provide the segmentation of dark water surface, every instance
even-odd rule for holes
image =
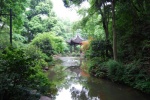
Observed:
[[[71,58],[67,57],[69,58],[60,58],[64,60],[63,61],[63,66],[65,69],[61,68],[58,73],[53,70],[53,74],[50,74],[49,77],[51,79],[57,79],[56,81],[58,80],[59,85],[57,86],[58,90],[57,94],[53,100],[150,100],[150,96],[142,93],[136,90],[126,86],[114,83],[108,80],[99,79],[91,77],[86,73],[81,70],[79,66],[73,66],[72,67],[73,63],[76,65],[80,64],[78,63],[76,58]],[[69,63],[71,64],[69,67]],[[65,66],[64,65],[68,65],[66,66]],[[58,74],[59,72],[59,76]]]

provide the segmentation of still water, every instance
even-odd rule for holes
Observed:
[[[49,77],[57,83],[58,83],[57,87],[58,91],[56,96],[54,96],[53,100],[150,100],[150,96],[142,93],[136,90],[126,86],[114,83],[108,80],[98,79],[90,76],[86,73],[80,69],[80,66],[72,66],[74,65],[78,65],[79,63],[77,58],[71,58],[65,57],[67,58],[61,58],[61,59],[63,62],[61,68],[55,68],[57,69],[57,72],[55,72],[56,70],[51,70],[51,72],[49,72],[54,74],[50,74]],[[59,72],[58,70],[59,69]]]

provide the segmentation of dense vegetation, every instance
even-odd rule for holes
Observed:
[[[43,57],[39,57],[33,58],[30,56],[36,55],[40,55],[38,51],[30,55],[30,54],[27,49],[15,48],[9,47],[7,48],[1,52],[0,57],[1,55],[0,66],[0,87],[1,85],[0,91],[1,93],[0,98],[3,100],[17,100],[27,98],[30,100],[31,100],[35,97],[38,99],[40,96],[41,95],[37,93],[45,93],[51,90],[52,85],[48,80],[47,76],[43,73],[41,68],[41,64],[39,63],[42,58]],[[32,93],[32,91],[36,91],[36,93]]]
[[[80,33],[83,37],[88,39],[89,43],[86,45],[86,49],[84,51],[86,60],[88,60],[88,64],[87,68],[90,74],[96,77],[109,79],[115,82],[126,84],[142,91],[146,93],[150,93],[150,23],[150,13],[149,9],[150,5],[149,0],[89,0],[90,6],[89,8],[85,8],[79,9],[78,13],[82,16],[82,20],[74,23],[64,20],[59,19],[55,14],[56,13],[52,10],[53,6],[52,2],[49,0],[14,0],[1,0],[0,3],[0,100],[23,100],[25,97],[28,100],[33,100],[39,99],[40,95],[53,95],[56,91],[55,82],[50,79],[44,71],[52,65],[53,65],[53,55],[64,54],[69,51],[69,49],[65,41],[67,40],[76,33]],[[13,17],[12,26],[13,34],[12,38],[13,40],[12,45],[10,44],[9,39],[9,16],[4,14],[9,14],[9,9],[12,9]],[[84,0],[63,0],[67,8],[71,5],[74,4],[79,6]]]

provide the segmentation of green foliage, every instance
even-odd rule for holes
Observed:
[[[18,41],[23,43],[26,42],[26,38],[19,34],[13,34],[12,38],[13,38],[14,41]]]
[[[9,35],[6,31],[5,33],[0,33],[0,50],[2,50],[8,46],[9,45],[10,45],[9,39]]]
[[[12,9],[13,19],[12,24],[13,22],[13,28],[15,32],[20,32],[20,28],[22,27],[23,23],[23,19],[22,17],[24,12],[27,5],[27,0],[21,0],[23,1],[17,0],[14,2],[14,0],[6,0],[8,1],[4,0],[1,0],[0,3],[0,15],[1,13],[4,14],[8,14],[10,13],[9,9]],[[10,21],[9,23],[9,16],[4,15],[3,14],[0,18],[2,22],[2,24],[7,25],[9,25]],[[15,17],[13,16],[16,15]]]
[[[36,46],[41,49],[41,51],[47,55],[47,56],[51,56],[54,52],[54,49],[53,48],[51,39],[50,34],[39,34],[32,40],[31,44]]]
[[[43,32],[44,28],[41,23],[42,21],[40,16],[36,16],[32,17],[29,23],[29,27],[30,27],[32,33],[39,33]]]
[[[124,68],[123,64],[120,63],[113,60],[109,60],[106,64],[106,65],[108,68],[108,72],[107,73],[109,78],[113,81],[119,81],[120,82],[124,80],[122,78],[124,73]]]
[[[53,32],[57,35],[64,37],[66,40],[68,39],[70,34],[69,34],[71,30],[71,24],[69,20],[65,21],[67,20],[62,20],[58,18],[57,17],[53,11],[52,8],[53,6],[51,1],[49,0],[40,0],[34,1],[36,0],[30,0],[29,3],[28,8],[30,9],[26,10],[24,17],[24,22],[25,20],[24,26],[22,30],[22,34],[27,37],[29,43],[38,33],[49,32]]]
[[[0,41],[1,39],[0,44],[0,50],[4,50],[6,47],[10,46],[10,37],[7,31],[5,30],[4,29],[2,33],[0,33]],[[23,47],[26,45],[22,43],[26,41],[26,39],[24,37],[19,34],[13,34],[12,39],[13,39],[12,44],[14,47]]]
[[[33,99],[32,96],[34,93],[32,95],[31,91],[35,90],[37,91],[35,94],[39,92],[39,93],[43,93],[49,90],[50,90],[51,85],[47,78],[43,73],[40,66],[37,65],[38,60],[34,59],[31,59],[30,55],[27,55],[24,50],[25,49],[18,49],[10,47],[0,53],[0,98],[3,100],[16,100],[20,99],[29,98],[29,100]],[[44,87],[47,87],[47,90],[44,91],[40,90]]]
[[[107,70],[104,63],[101,62],[101,58],[96,57],[92,59],[90,59],[91,61],[89,67],[89,73],[93,76],[100,78],[107,78]]]
[[[56,23],[57,22],[56,17],[53,11],[52,10],[52,6],[53,8],[52,2],[49,0],[29,0],[28,7],[26,8],[28,8],[25,12],[23,18],[24,16],[24,26],[22,32],[23,35],[27,37],[29,43],[38,33],[48,32],[51,31],[54,26]]]
[[[40,49],[32,45],[28,45],[25,49],[25,52],[28,56],[29,54],[31,59],[36,59],[38,61],[38,65],[42,67],[43,68],[48,66],[48,62],[51,62],[52,60],[52,58],[47,56],[46,54],[41,51],[40,50]]]
[[[143,91],[147,93],[150,93],[150,78],[146,68],[142,67],[140,61],[136,61],[132,62],[132,63],[125,66],[125,68],[123,78],[124,83],[125,83],[133,87]]]
[[[90,50],[86,52],[88,52],[87,56],[88,54],[90,58],[98,57],[101,58],[101,61],[109,60],[107,59],[112,57],[112,48],[110,44],[107,45],[105,41],[97,39],[95,39],[91,41],[90,46]]]
[[[103,57],[104,60],[105,52],[106,48],[105,43],[104,41],[94,40],[93,41],[92,40],[90,45],[91,53],[91,58],[96,57]]]
[[[116,3],[116,26],[118,27],[116,27],[118,38],[118,43],[119,59],[120,59],[124,62],[132,61],[137,60],[140,58],[143,59],[142,53],[142,49],[144,46],[145,45],[149,43],[144,43],[144,41],[148,41],[150,39],[149,32],[150,27],[148,26],[150,25],[149,21],[149,17],[150,11],[146,9],[149,7],[148,0],[141,0],[143,1],[135,0],[131,0],[127,2],[125,2],[122,0],[121,1]],[[126,9],[127,8],[129,9]]]
[[[26,44],[23,44],[27,41],[26,38],[19,34],[15,34],[15,32],[12,36],[13,44],[12,42],[13,47],[19,48],[23,47],[21,48],[26,47]]]
[[[81,14],[81,16],[83,16],[82,20],[74,23],[73,28],[73,30],[77,30],[82,29],[80,33],[84,36],[82,37],[90,38],[88,37],[92,37],[97,38],[97,37],[103,39],[104,37],[104,30],[101,23],[100,24],[101,16],[100,18],[99,14],[95,13],[93,14],[88,14],[88,16],[85,16]],[[86,15],[87,15],[87,13],[89,12],[85,11]]]
[[[64,48],[64,42],[62,38],[61,37],[57,37],[51,33],[42,33],[44,34],[39,34],[32,40],[31,44],[32,44],[36,46],[41,49],[43,53],[45,53],[48,57],[49,55],[49,57],[53,55],[53,54],[62,53]]]
[[[53,41],[54,53],[56,54],[63,53],[64,49],[67,45],[63,38],[58,36],[53,35],[51,39]]]
[[[35,8],[37,13],[40,14],[47,14],[48,15],[50,10],[52,9],[52,3],[50,1],[46,3],[44,2],[40,2]]]

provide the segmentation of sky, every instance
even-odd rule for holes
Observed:
[[[80,20],[81,17],[77,14],[77,10],[78,8],[77,7],[73,7],[69,8],[64,7],[64,4],[62,0],[51,0],[53,4],[53,9],[57,16],[62,19],[66,19],[72,21],[73,22],[79,20]],[[86,2],[85,2],[80,6],[83,7],[87,7],[90,5]]]

